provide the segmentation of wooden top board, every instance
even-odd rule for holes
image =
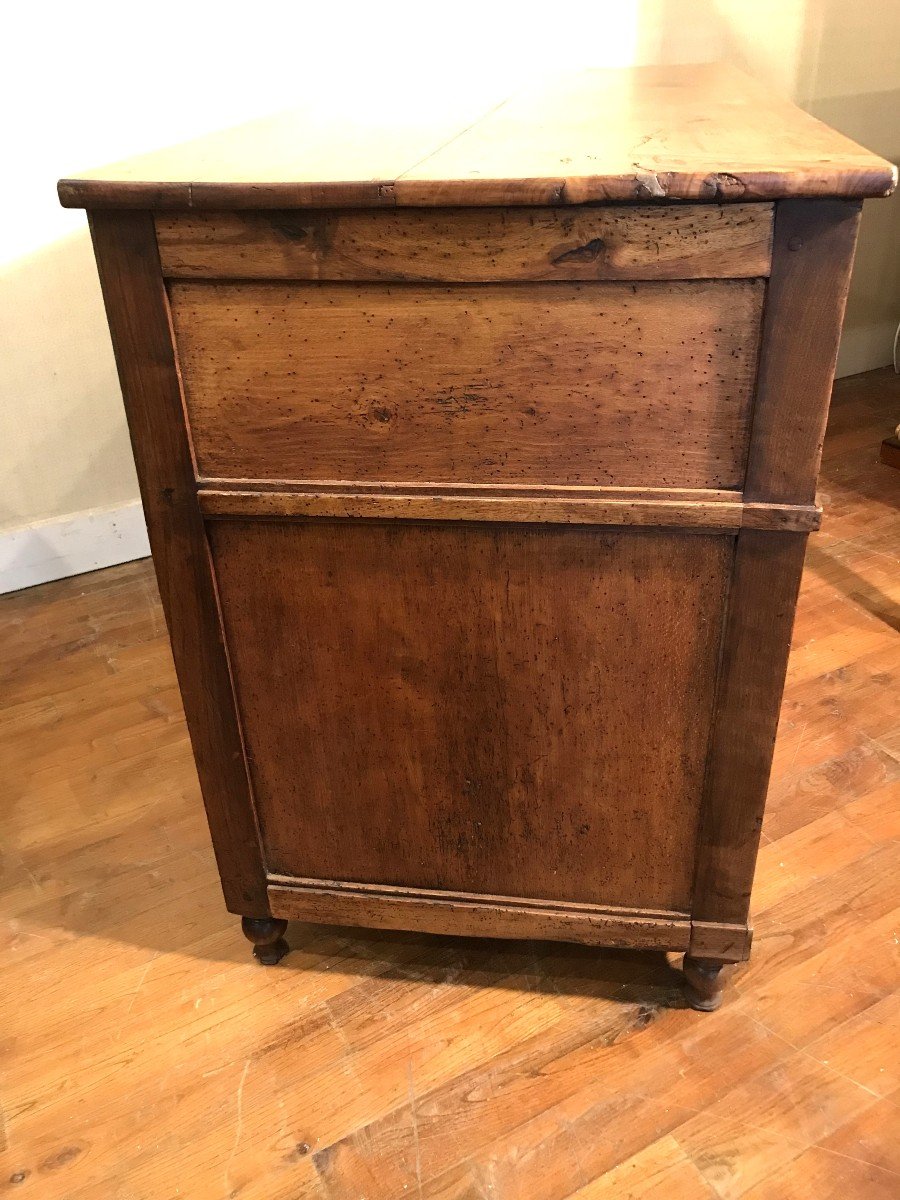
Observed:
[[[59,183],[60,202],[66,207],[197,208],[484,205],[686,200],[716,202],[805,196],[868,197],[888,194],[896,184],[897,168],[819,122],[732,67],[719,64],[582,71],[511,95],[480,116],[467,111],[442,123],[417,122],[412,100],[410,121],[382,129],[367,123],[365,113],[353,125],[306,113],[284,113],[127,161]]]

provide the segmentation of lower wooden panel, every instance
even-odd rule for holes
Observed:
[[[268,891],[272,915],[286,919],[465,936],[558,940],[604,946],[687,950],[690,940],[690,918],[684,913],[602,909],[598,906],[528,902],[507,897],[431,893],[413,890],[397,891],[313,881],[294,881],[290,884],[270,884]]]
[[[734,538],[719,534],[603,530],[572,526],[321,521],[212,521],[208,527],[267,864],[274,874],[659,910],[688,911],[721,623]]]

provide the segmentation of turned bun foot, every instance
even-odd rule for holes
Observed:
[[[288,953],[289,947],[284,937],[287,926],[286,920],[267,917],[262,918],[242,917],[242,930],[246,938],[254,944],[253,954],[262,965],[274,966]]]
[[[721,973],[725,963],[714,959],[693,957],[686,954],[683,964],[684,984],[684,994],[689,1006],[704,1013],[714,1011],[721,1006],[724,982]]]

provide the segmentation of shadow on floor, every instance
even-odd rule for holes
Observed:
[[[845,563],[843,557],[833,553],[812,539],[808,544],[804,567],[841,592],[844,597],[896,631],[900,631],[900,606],[879,588]]]
[[[651,1007],[676,1006],[681,1003],[682,976],[664,952],[609,949],[555,942],[469,938],[291,923],[286,936],[292,950],[277,967],[258,969],[300,971],[318,966],[314,960],[323,952],[339,959],[341,972],[429,984],[433,986],[494,987],[517,991],[645,1004]]]

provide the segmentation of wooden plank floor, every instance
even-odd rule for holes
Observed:
[[[615,1197],[881,1200],[900,1195],[900,946],[900,795],[899,474],[877,463],[879,443],[900,416],[899,380],[885,370],[839,384],[821,485],[828,516],[807,560],[755,897],[756,938],[752,962],[735,973],[720,1013],[706,1016],[680,1007],[676,978],[666,958],[533,943],[487,943],[297,925],[288,932],[295,951],[276,970],[259,967],[221,901],[152,572],[143,561],[0,599],[2,930],[0,969],[0,1194],[51,1200],[285,1200],[413,1197],[446,1200],[598,1200]]]

